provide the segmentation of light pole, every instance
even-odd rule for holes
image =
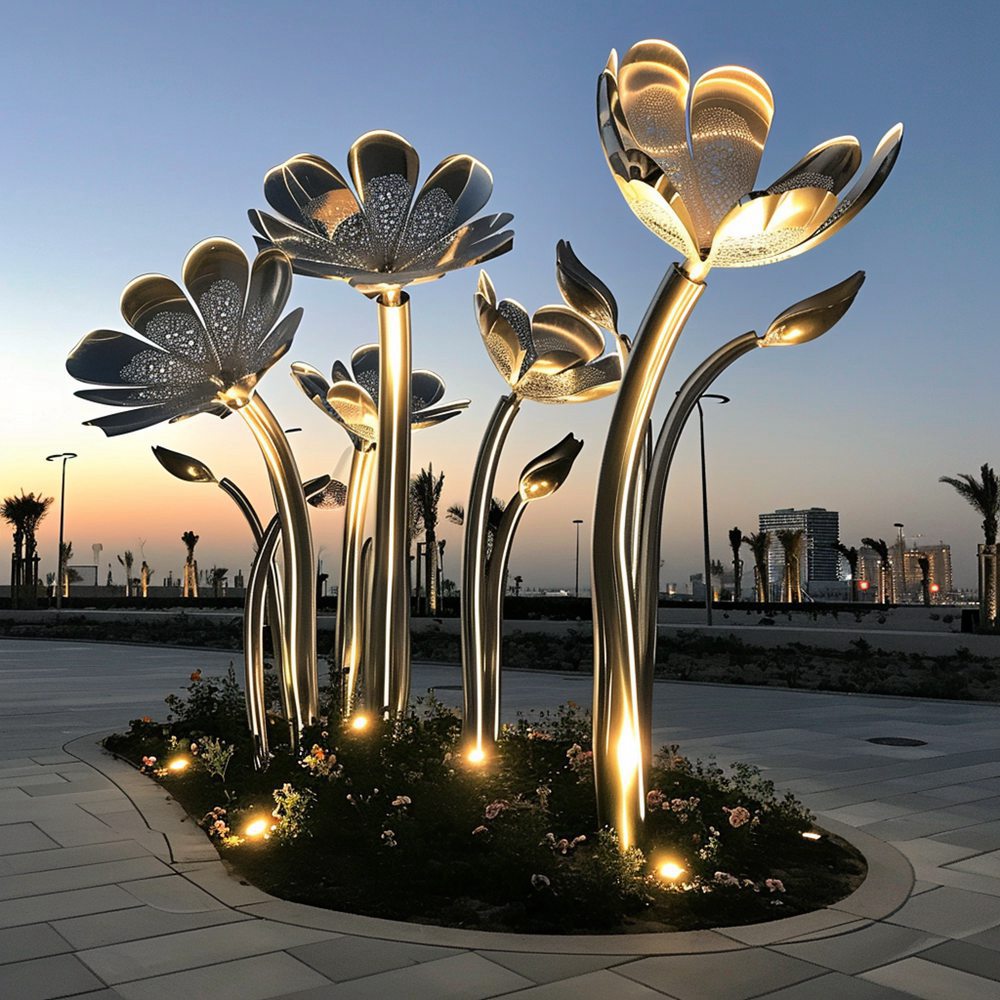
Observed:
[[[704,549],[704,567],[706,594],[706,624],[712,626],[712,609],[713,597],[711,579],[711,570],[707,489],[707,478],[703,411],[701,400],[710,399],[718,401],[721,406],[730,402],[730,398],[722,394],[706,393],[700,396],[696,404],[699,416],[700,448],[702,494]]]
[[[46,462],[62,460],[59,531],[56,588],[56,610],[61,610],[63,579],[64,571],[63,560],[65,500],[66,472],[66,463],[71,459],[77,457],[76,453],[67,452],[46,456]]]
[[[574,519],[573,522],[576,527],[576,550],[575,587],[574,596],[579,598],[579,569],[580,547],[580,527],[583,523],[582,519]]]

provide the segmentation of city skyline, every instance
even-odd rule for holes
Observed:
[[[141,26],[114,2],[93,10],[46,2],[11,14],[3,78],[16,99],[6,124],[15,152],[2,166],[9,231],[3,273],[6,434],[0,491],[58,493],[58,471],[44,456],[67,448],[80,454],[68,468],[66,534],[80,556],[101,541],[107,561],[142,538],[158,581],[183,563],[182,531],[200,533],[204,564],[247,569],[251,541],[221,494],[170,480],[149,454],[155,443],[195,455],[267,506],[266,482],[258,459],[226,422],[205,417],[112,440],[80,424],[103,411],[71,396],[76,386],[63,369],[66,353],[91,328],[122,329],[117,297],[132,276],[151,270],[177,277],[184,254],[198,239],[218,233],[253,248],[245,210],[263,205],[263,172],[296,151],[315,151],[340,165],[351,141],[368,128],[393,128],[415,142],[426,170],[445,154],[466,149],[490,166],[497,186],[490,207],[514,212],[515,251],[486,266],[500,294],[533,308],[555,301],[554,243],[564,237],[617,294],[628,331],[674,254],[645,232],[623,205],[600,154],[593,111],[594,83],[611,46],[622,51],[639,38],[667,34],[685,49],[695,75],[723,62],[744,62],[766,77],[778,109],[759,180],[765,183],[818,140],[854,130],[867,153],[887,127],[901,118],[908,132],[893,182],[841,237],[807,257],[753,274],[712,274],[710,296],[682,340],[656,412],[660,417],[677,383],[717,344],[748,328],[762,330],[779,310],[862,267],[869,279],[841,329],[799,351],[742,360],[717,385],[733,402],[705,413],[713,558],[726,559],[726,531],[736,523],[748,533],[758,511],[819,506],[840,511],[842,541],[857,546],[865,534],[895,540],[893,524],[952,545],[956,586],[974,586],[978,519],[939,477],[1000,463],[989,429],[995,395],[989,366],[988,289],[983,211],[995,138],[982,132],[978,108],[949,100],[926,64],[960,65],[966,91],[986,92],[997,14],[985,4],[967,4],[947,20],[915,4],[847,5],[841,15],[853,30],[835,53],[806,44],[828,19],[790,4],[764,4],[755,19],[732,18],[708,35],[694,15],[640,3],[566,20],[555,6],[511,4],[484,23],[469,7],[429,3],[418,21],[392,3],[378,51],[394,67],[448,40],[449,50],[475,52],[475,73],[456,59],[430,59],[402,93],[392,74],[370,73],[370,53],[342,50],[337,61],[295,66],[295,86],[276,88],[263,72],[277,14],[224,3],[207,12],[187,4],[146,12]],[[475,443],[502,387],[479,341],[472,308],[476,268],[413,290],[414,362],[442,373],[451,394],[474,399],[467,414],[414,438],[413,470],[432,462],[447,475],[442,506],[465,502]],[[510,566],[529,586],[564,587],[573,580],[575,517],[591,528],[594,488],[611,402],[581,407],[533,407],[510,437],[499,481],[509,494],[525,461],[572,429],[586,445],[564,490],[526,516]],[[289,356],[324,370],[376,335],[361,296],[338,284],[297,278],[289,305],[305,307],[303,325]],[[701,566],[697,439],[689,428],[680,446],[667,499],[663,579],[684,580]],[[336,471],[344,447],[335,431],[277,368],[265,388],[280,421],[304,429],[294,440],[304,476]],[[365,38],[362,13],[305,7],[310,33]],[[335,566],[340,516],[320,511],[313,522],[326,567]],[[38,533],[44,571],[55,569],[57,509]],[[457,581],[460,530],[444,522],[446,575]],[[942,136],[943,129],[987,147],[972,158]],[[913,388],[934,377],[933,405],[915,405]],[[581,585],[588,583],[589,553],[581,545]],[[793,9],[796,28],[771,30]],[[139,42],[157,38],[152,60]]]

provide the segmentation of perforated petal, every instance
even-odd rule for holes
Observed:
[[[122,294],[120,306],[123,317],[130,327],[153,343],[196,364],[214,364],[215,356],[207,338],[203,324],[187,297],[174,281],[164,275],[148,274],[137,277],[128,284]]]

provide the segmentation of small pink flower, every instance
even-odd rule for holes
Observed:
[[[157,760],[156,756],[142,756],[142,763],[144,767],[151,767],[156,764]]]
[[[781,879],[766,879],[764,884],[771,894],[776,893],[784,894],[787,891]]]
[[[472,830],[472,835],[475,836],[490,832],[489,831],[487,826],[481,825]]]
[[[410,797],[405,795],[399,795],[391,802],[392,807],[403,808],[413,803]]]
[[[664,801],[664,794],[659,789],[652,789],[647,794],[647,807],[650,809],[659,809],[662,805]]]
[[[485,812],[485,818],[490,821],[494,820],[504,811],[508,808],[508,803],[503,800],[497,800],[487,805]]]
[[[738,828],[744,825],[751,819],[751,815],[747,809],[741,806],[738,806],[732,809],[724,806],[724,812],[728,813],[728,820],[731,827]]]

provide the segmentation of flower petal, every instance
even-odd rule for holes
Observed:
[[[817,188],[798,188],[780,194],[763,195],[736,206],[721,222],[713,240],[708,266],[729,267],[756,266],[782,254],[801,243],[827,219],[836,206],[836,196]]]
[[[294,222],[316,232],[323,238],[330,239],[343,221],[362,212],[358,202],[346,181],[336,168],[323,158],[310,154],[298,154],[270,170],[264,179],[264,193],[269,204],[278,212]]]
[[[616,353],[604,357],[593,363],[576,367],[557,374],[548,374],[529,372],[517,387],[519,395],[540,403],[573,403],[593,400],[615,393],[622,377],[621,359]]]
[[[556,267],[557,283],[564,300],[575,311],[608,330],[617,333],[618,311],[617,303],[610,289],[580,261],[567,240],[559,240],[556,249]]]
[[[594,323],[572,310],[563,306],[549,305],[536,310],[531,322],[531,337],[538,358],[532,365],[532,371],[543,371],[552,373],[595,360],[605,351],[605,339],[603,333]],[[544,362],[545,355],[550,359]]]
[[[484,216],[449,233],[410,258],[401,257],[398,261],[396,279],[400,278],[402,273],[432,274],[482,263],[512,249],[513,231],[503,229],[514,217],[508,213],[500,213],[495,215]]]
[[[214,345],[221,367],[229,367],[228,359],[238,350],[243,312],[249,280],[249,261],[239,245],[227,239],[216,237],[199,242],[187,255],[182,268],[182,279],[191,297],[198,306],[208,335]]]
[[[637,144],[630,133],[622,111],[616,74],[618,70],[607,68],[599,77],[597,95],[597,112],[599,133],[606,158],[614,171],[612,157],[623,153]]]
[[[850,308],[865,279],[864,271],[857,271],[853,275],[841,282],[787,308],[773,320],[760,341],[761,347],[793,345],[815,340],[833,327]]]
[[[372,398],[362,387],[352,382],[342,382],[332,385],[327,395],[327,400],[349,432],[364,442],[373,443],[377,440],[378,418],[377,406]]]
[[[386,131],[372,131],[360,137],[351,147],[348,157],[348,165],[375,243],[374,252],[383,258],[377,270],[391,269],[398,241],[409,211],[419,172],[419,158],[414,148],[399,135]]]
[[[692,154],[700,194],[706,213],[707,232],[700,233],[702,246],[707,246],[716,227],[734,205],[753,189],[774,111],[773,97],[765,81],[750,70],[736,66],[722,66],[705,73],[694,86],[691,97],[691,132]]]
[[[209,468],[201,461],[185,454],[173,451],[162,446],[154,446],[151,451],[163,468],[172,475],[184,481],[194,483],[217,483],[218,481]]]
[[[121,295],[120,307],[123,317],[128,325],[153,343],[194,363],[214,366],[216,361],[201,319],[183,292],[173,280],[163,275],[147,274],[133,279],[126,287]]]
[[[524,309],[516,303],[504,300],[505,310],[502,314],[496,302],[495,290],[486,273],[482,272],[480,276],[479,289],[474,298],[480,331],[487,352],[500,374],[512,386],[519,376],[530,344],[530,317]]]
[[[326,240],[312,233],[258,210],[250,210],[248,215],[252,225],[264,237],[264,241],[255,237],[259,248],[263,250],[272,245],[285,252],[290,259],[296,272],[326,277],[348,278],[356,269],[367,270],[376,266],[372,256]]]
[[[365,390],[377,406],[379,397],[379,344],[367,344],[356,348],[351,357],[351,367],[355,382]]]
[[[299,307],[288,314],[274,329],[247,360],[247,374],[255,374],[259,377],[288,352],[305,310]]]
[[[417,430],[436,426],[457,416],[470,405],[471,400],[461,400],[456,402],[440,405],[413,415],[410,428]]]
[[[147,428],[161,422],[175,419],[192,411],[198,411],[206,404],[202,397],[195,396],[188,399],[177,399],[167,403],[117,412],[93,419],[85,422],[85,426],[97,426],[109,437]]]
[[[277,321],[288,300],[292,283],[292,265],[286,254],[276,248],[268,248],[258,254],[253,263],[243,320],[244,347],[248,350],[259,345]]]
[[[177,385],[189,387],[205,379],[205,370],[179,357],[160,350],[127,334],[106,330],[96,330],[85,336],[73,349],[67,359],[66,365],[68,373],[80,381],[98,384],[126,386],[162,386]]]
[[[583,445],[583,441],[576,438],[570,433],[554,446],[536,457],[523,468],[519,482],[519,492],[522,500],[528,502],[551,495],[565,482]]]
[[[856,172],[861,163],[861,149],[857,139],[851,135],[831,139],[813,148],[805,156],[767,188],[767,194],[779,193],[799,187],[818,187],[838,194]]]
[[[443,398],[445,390],[445,384],[439,375],[430,370],[413,370],[411,377],[411,412],[415,413],[432,406]]]
[[[699,250],[694,241],[694,226],[686,210],[685,204],[664,174],[660,173],[655,187],[643,180],[624,180],[616,173],[615,180],[629,207],[636,216],[653,234],[683,255],[686,260],[694,261],[700,259]]]

